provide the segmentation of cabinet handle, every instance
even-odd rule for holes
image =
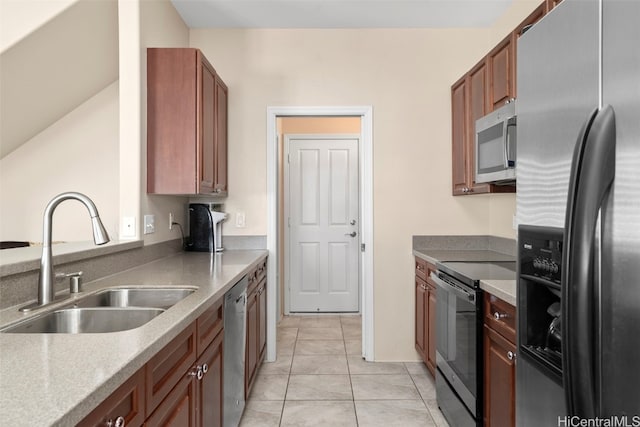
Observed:
[[[203,370],[201,366],[196,366],[198,367],[194,367],[188,374],[188,376],[192,376],[198,378],[196,379],[201,380],[203,377]]]
[[[121,415],[114,420],[110,419],[106,422],[106,426],[109,427],[124,427],[125,425],[125,420]]]
[[[516,355],[512,351],[508,351],[507,354],[508,359],[511,361],[513,361],[515,359]]]
[[[423,269],[422,265],[418,264],[417,263],[416,269],[422,271]]]
[[[205,364],[203,364],[202,369],[203,374],[206,374],[208,371],[208,366],[205,362]]]
[[[494,319],[499,321],[499,320],[511,317],[508,314],[504,313],[500,313],[496,311],[494,314]]]

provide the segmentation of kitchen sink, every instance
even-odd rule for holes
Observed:
[[[75,302],[74,306],[79,307],[141,307],[167,309],[174,305],[194,292],[196,288],[130,288],[114,288],[106,289],[80,299]]]
[[[70,334],[91,333],[102,333],[123,331],[140,327],[165,311],[160,308],[151,308],[133,307],[124,308],[102,307],[100,308],[69,308],[61,309],[39,315],[4,329],[2,333],[66,333]]]

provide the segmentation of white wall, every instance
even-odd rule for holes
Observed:
[[[233,222],[227,225],[227,234],[266,234],[266,185],[265,112],[267,106],[372,105],[374,126],[375,316],[376,338],[375,356],[377,360],[410,360],[416,357],[413,347],[413,280],[411,236],[417,234],[486,234],[489,230],[489,197],[451,197],[450,84],[473,64],[469,59],[470,54],[479,57],[487,44],[488,30],[192,30],[190,44],[202,49],[229,87],[229,196],[225,208],[232,214],[238,211],[247,212],[246,229],[235,229]]]
[[[92,198],[110,235],[117,236],[118,213],[118,110],[119,102],[117,81],[94,96],[57,122],[0,160],[0,192],[2,196],[0,206],[0,240],[21,240],[42,242],[42,217],[45,206],[55,195],[67,191],[79,191]],[[83,241],[93,239],[88,213],[85,208],[77,202],[69,201],[58,206],[54,216],[53,239],[57,241]]]
[[[146,47],[189,47],[189,30],[177,12],[168,0],[159,1],[140,1],[140,58],[139,85],[141,121],[141,138],[140,142],[141,152],[140,172],[141,180],[141,215],[148,214],[156,215],[156,233],[143,236],[146,244],[179,238],[180,234],[179,228],[175,227],[170,231],[168,227],[169,219],[169,212],[174,213],[175,221],[182,224],[187,234],[185,213],[187,212],[185,206],[188,201],[187,197],[146,195],[146,125],[147,121],[146,110]]]
[[[516,0],[503,20],[498,21],[494,29],[387,30],[225,30],[191,29],[190,45],[201,49],[229,86],[229,197],[225,204],[228,213],[247,212],[245,229],[236,229],[233,222],[225,224],[225,234],[266,234],[266,106],[373,105],[375,259],[374,263],[375,355],[376,360],[409,360],[417,358],[413,344],[414,289],[411,247],[411,236],[423,234],[493,234],[512,237],[511,220],[515,199],[512,195],[451,197],[451,142],[450,85],[480,59],[500,39],[538,4]]]

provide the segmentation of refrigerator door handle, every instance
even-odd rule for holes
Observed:
[[[595,232],[600,210],[610,191],[615,177],[615,115],[612,107],[607,105],[591,114],[583,126],[574,151],[570,180],[566,214],[563,259],[562,296],[562,335],[563,382],[568,415],[592,418],[598,416],[596,389],[596,319],[594,315],[597,305],[594,275],[594,250],[596,245]]]

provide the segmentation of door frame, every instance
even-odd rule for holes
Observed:
[[[350,134],[324,133],[322,134],[283,134],[283,148],[284,160],[288,157],[290,153],[289,144],[291,139],[314,140],[320,139],[329,140],[357,139],[358,167],[358,215],[361,215],[360,201],[361,203],[360,166],[360,161],[361,139],[359,134]],[[285,277],[284,300],[284,305],[283,310],[285,315],[290,314],[290,300],[291,296],[289,268],[290,268],[290,228],[287,226],[284,227],[284,238],[283,251],[285,271],[280,273]],[[284,210],[283,214],[285,219],[290,213],[290,197],[291,197],[288,179],[290,175],[290,164],[288,161],[284,167]],[[358,259],[358,312],[362,310],[363,291],[362,286],[360,265],[362,261],[360,256]],[[357,230],[359,243],[362,232],[361,229],[362,222],[358,216],[358,223]]]
[[[318,107],[284,107],[268,106],[267,111],[267,247],[269,255],[268,261],[267,302],[267,361],[276,361],[276,327],[279,314],[279,279],[281,275],[279,268],[278,240],[280,231],[278,221],[278,146],[277,117],[329,117],[344,116],[361,117],[359,160],[361,243],[365,245],[365,251],[360,253],[360,275],[362,298],[361,308],[362,320],[362,356],[368,361],[374,361],[374,327],[373,310],[374,306],[373,253],[374,230],[373,223],[373,106],[362,106],[340,107],[336,106]]]

